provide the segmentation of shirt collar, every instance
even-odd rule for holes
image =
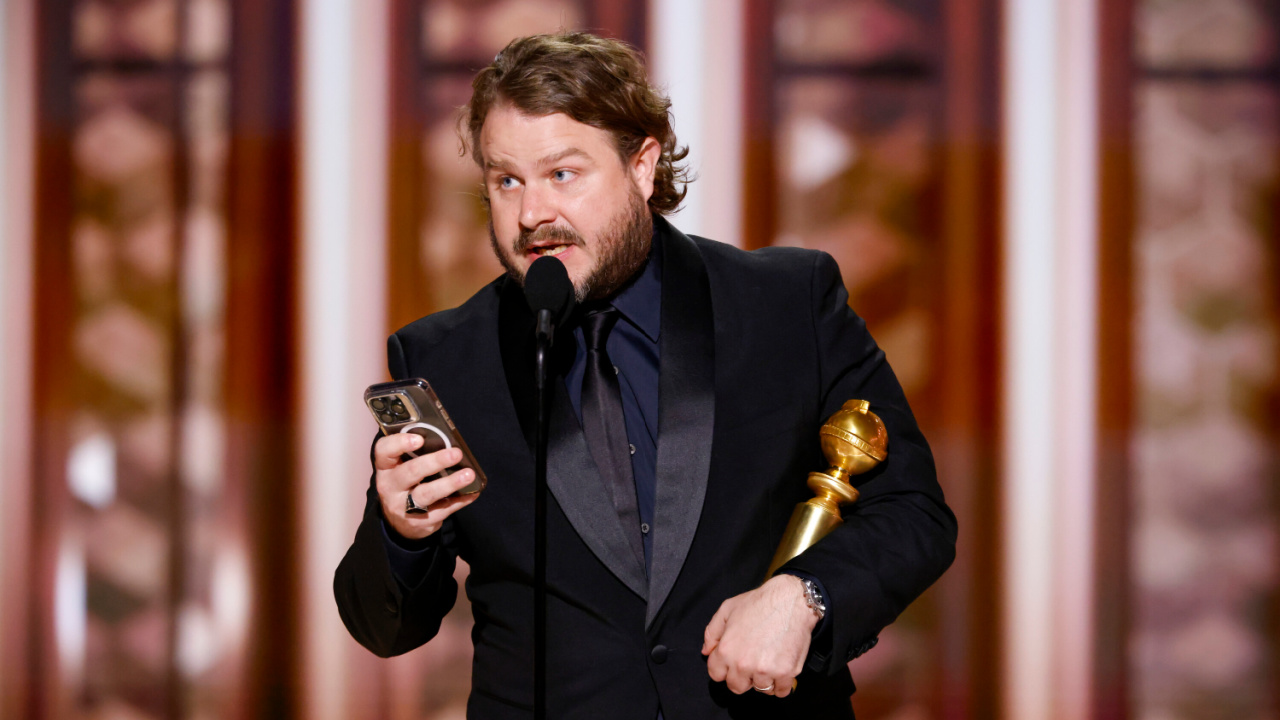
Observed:
[[[661,237],[655,224],[650,253],[645,265],[634,280],[623,288],[612,300],[611,304],[634,326],[642,332],[653,342],[658,342],[661,322]]]

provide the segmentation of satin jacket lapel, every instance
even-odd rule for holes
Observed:
[[[552,365],[557,371],[551,381],[553,394],[548,436],[548,488],[572,526],[592,552],[616,577],[641,598],[646,597],[647,585],[643,565],[638,563],[617,519],[611,494],[605,486],[593,461],[582,429],[573,411],[562,377],[573,357],[573,337],[569,333],[557,339]],[[533,319],[518,288],[509,282],[501,304],[500,319],[502,353],[507,380],[526,441],[532,450],[536,417],[536,391],[533,375]]]
[[[638,562],[618,520],[611,495],[594,463],[582,429],[573,411],[563,382],[558,379],[552,382],[555,389],[550,418],[547,477],[548,486],[562,510],[579,535],[601,562],[630,589],[643,599],[648,594],[643,565]]]
[[[534,452],[536,412],[536,392],[533,363],[535,349],[534,336],[534,320],[519,286],[504,277],[499,304],[499,345],[504,371],[514,410],[530,453]]]
[[[659,432],[656,477],[655,532],[651,563],[646,627],[653,622],[678,577],[696,532],[705,497],[710,463],[714,413],[714,327],[708,275],[700,254],[693,242],[661,218],[654,220],[662,235],[662,282]]]

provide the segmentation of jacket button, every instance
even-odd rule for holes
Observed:
[[[668,648],[664,645],[660,644],[653,647],[650,654],[652,661],[657,664],[662,664],[666,662],[668,655]]]
[[[385,608],[388,613],[394,615],[399,613],[399,602],[393,594],[387,593]]]

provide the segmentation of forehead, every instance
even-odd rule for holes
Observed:
[[[486,117],[479,136],[480,149],[486,164],[533,162],[574,149],[588,159],[599,162],[608,157],[616,157],[611,135],[605,131],[577,121],[562,113],[543,115],[531,115],[523,113],[509,104],[505,103],[493,107]]]

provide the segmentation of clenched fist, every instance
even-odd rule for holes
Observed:
[[[800,673],[808,653],[812,633],[818,618],[806,603],[803,582],[795,576],[781,575],[772,578],[759,588],[726,600],[712,618],[705,631],[702,653],[707,656],[708,673],[713,680],[725,683],[732,692],[740,694],[750,689],[784,698],[794,689],[793,681]]]

